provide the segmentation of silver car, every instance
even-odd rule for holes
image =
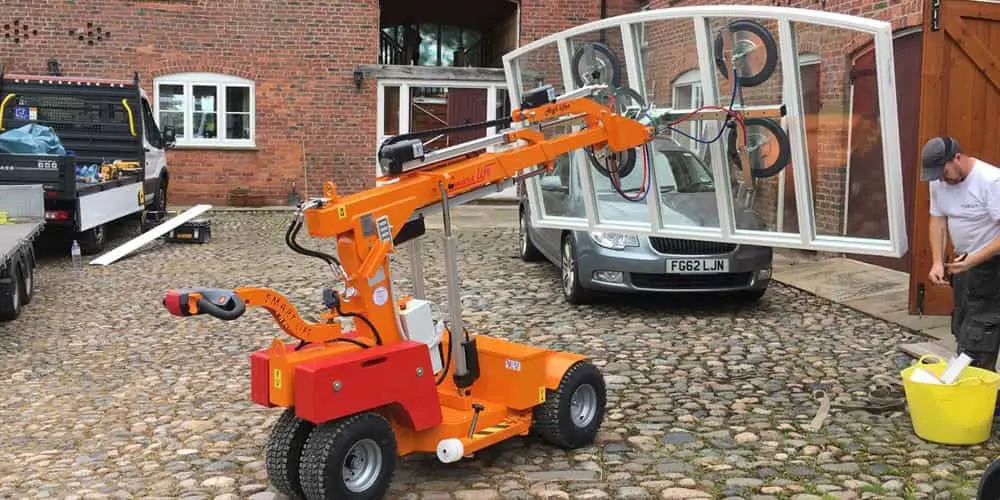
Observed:
[[[773,252],[771,247],[614,233],[598,233],[531,227],[527,197],[522,194],[520,201],[519,253],[525,261],[547,260],[561,267],[563,295],[569,303],[584,303],[596,292],[734,292],[756,301],[765,294],[770,283]],[[719,223],[711,169],[688,149],[668,138],[654,140],[654,165],[663,203],[661,210],[667,224],[718,227]],[[542,196],[546,214],[586,219],[578,168],[569,168],[569,156],[565,155],[557,161],[552,172],[539,177]],[[616,190],[608,177],[595,171],[592,176],[600,206],[600,217],[615,220],[650,220],[646,201],[636,202],[625,199]],[[620,190],[634,197],[643,180],[641,157],[637,157],[635,167],[621,181]],[[737,210],[737,227],[744,229],[764,229],[767,225],[757,213],[747,210]]]

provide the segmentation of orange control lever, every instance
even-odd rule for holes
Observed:
[[[334,340],[341,336],[342,330],[339,323],[309,323],[302,318],[286,296],[273,289],[253,287],[242,287],[234,290],[202,288],[171,290],[164,295],[163,304],[172,315],[183,317],[204,314],[225,320],[233,320],[241,316],[248,307],[261,307],[269,312],[284,332],[297,339],[310,343],[322,343]]]

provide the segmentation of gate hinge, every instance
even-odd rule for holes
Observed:
[[[940,28],[940,8],[941,0],[931,0],[931,31],[938,31]]]
[[[917,286],[917,290],[916,305],[918,314],[922,317],[924,313],[925,291],[925,284],[920,282]]]

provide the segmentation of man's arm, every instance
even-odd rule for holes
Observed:
[[[943,254],[947,239],[946,226],[947,228],[946,217],[939,215],[931,215],[929,223],[929,240],[932,256],[932,265],[943,265]]]

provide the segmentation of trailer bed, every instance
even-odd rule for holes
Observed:
[[[44,228],[44,221],[40,219],[30,218],[32,219],[22,218],[22,222],[18,222],[5,224],[0,224],[0,269],[2,269],[10,259],[11,256],[18,253],[24,245],[30,245],[37,236],[41,233]]]

